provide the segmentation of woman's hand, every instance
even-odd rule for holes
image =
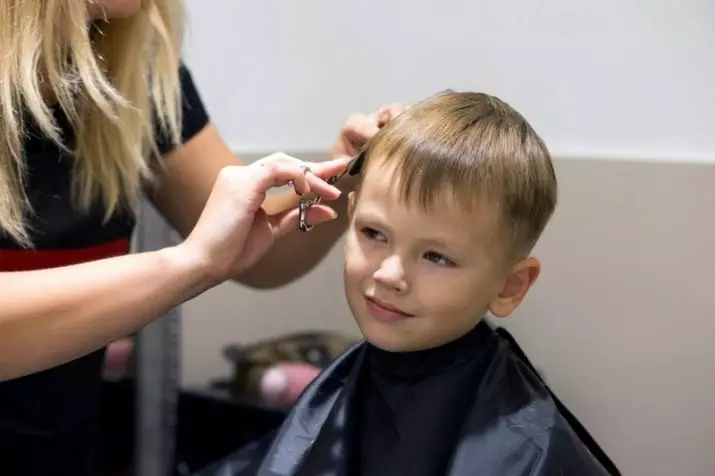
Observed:
[[[351,157],[357,154],[364,145],[386,124],[410,107],[399,104],[393,104],[380,108],[378,111],[368,115],[360,114],[355,114],[348,119],[342,127],[339,136],[331,150],[330,154],[331,158],[337,158],[345,156]]]
[[[342,171],[349,161],[343,158],[317,163],[304,162],[281,153],[276,153],[245,166],[226,166],[219,174],[207,203],[195,227],[181,247],[207,271],[213,280],[221,281],[238,276],[258,262],[279,237],[296,228],[298,219],[298,209],[291,209],[270,216],[261,208],[269,188],[283,186],[292,183],[297,193],[304,195],[310,193],[318,194],[325,200],[336,200],[342,193],[335,187],[328,184],[323,180]],[[337,214],[327,205],[314,205],[309,208],[308,219],[311,224],[318,224],[334,219]]]
[[[394,104],[383,107],[370,115],[358,114],[352,115],[344,124],[341,129],[339,136],[330,152],[330,157],[334,159],[337,158],[347,157],[351,158],[357,154],[369,140],[377,134],[382,127],[403,112],[409,107],[398,104]],[[357,182],[355,178],[346,175],[336,184],[340,190],[347,192],[352,190]]]

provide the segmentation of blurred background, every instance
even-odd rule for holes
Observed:
[[[525,115],[551,148],[561,189],[560,204],[535,253],[543,260],[543,275],[515,316],[496,323],[510,329],[555,391],[628,476],[702,476],[715,474],[715,298],[715,50],[715,3],[710,0],[560,0],[384,1],[186,0],[191,20],[185,55],[213,121],[240,157],[249,162],[278,150],[308,160],[323,160],[343,121],[353,112],[368,112],[390,102],[411,103],[446,88],[483,91],[501,97]],[[199,390],[236,375],[236,365],[225,350],[303,331],[334,332],[349,339],[358,335],[342,293],[342,249],[340,244],[319,268],[296,284],[271,292],[252,291],[227,283],[181,307],[181,388]]]

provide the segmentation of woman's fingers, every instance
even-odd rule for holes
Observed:
[[[357,152],[361,146],[374,136],[378,132],[380,128],[375,117],[367,115],[355,114],[348,119],[343,127],[342,134],[344,138],[354,144]]]
[[[379,127],[381,128],[388,123],[401,114],[410,107],[408,106],[396,103],[380,108],[378,112],[376,121]]]
[[[260,167],[259,172],[263,178],[261,182],[262,192],[272,187],[279,187],[291,183],[298,194],[304,195],[311,193],[318,195],[327,200],[337,199],[341,193],[339,189],[326,183],[327,179],[342,172],[352,159],[348,157],[342,157],[322,162],[306,162],[279,152],[256,161],[251,165]],[[300,170],[300,174],[295,173]]]
[[[329,160],[320,162],[310,163],[306,162],[310,167],[313,173],[317,176],[325,180],[342,172],[347,167],[352,159],[352,156],[342,156]]]
[[[344,159],[339,159],[324,163],[316,163],[304,162],[284,154],[273,154],[250,165],[255,168],[254,185],[260,192],[265,192],[270,188],[283,186],[291,182],[297,193],[304,195],[312,192],[326,199],[330,200],[338,198],[342,192],[334,186],[328,184],[321,177],[327,178],[332,175],[334,171],[341,171],[346,166],[348,161]]]

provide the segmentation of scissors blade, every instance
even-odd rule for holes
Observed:
[[[337,183],[341,178],[347,174],[351,176],[357,175],[361,173],[365,159],[365,148],[364,148],[350,160],[345,168],[338,174],[329,178],[327,181],[330,185]]]

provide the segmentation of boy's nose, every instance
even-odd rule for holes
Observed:
[[[378,283],[384,286],[389,287],[397,291],[402,292],[406,291],[408,287],[405,271],[401,261],[399,257],[393,255],[383,261],[373,276]]]

